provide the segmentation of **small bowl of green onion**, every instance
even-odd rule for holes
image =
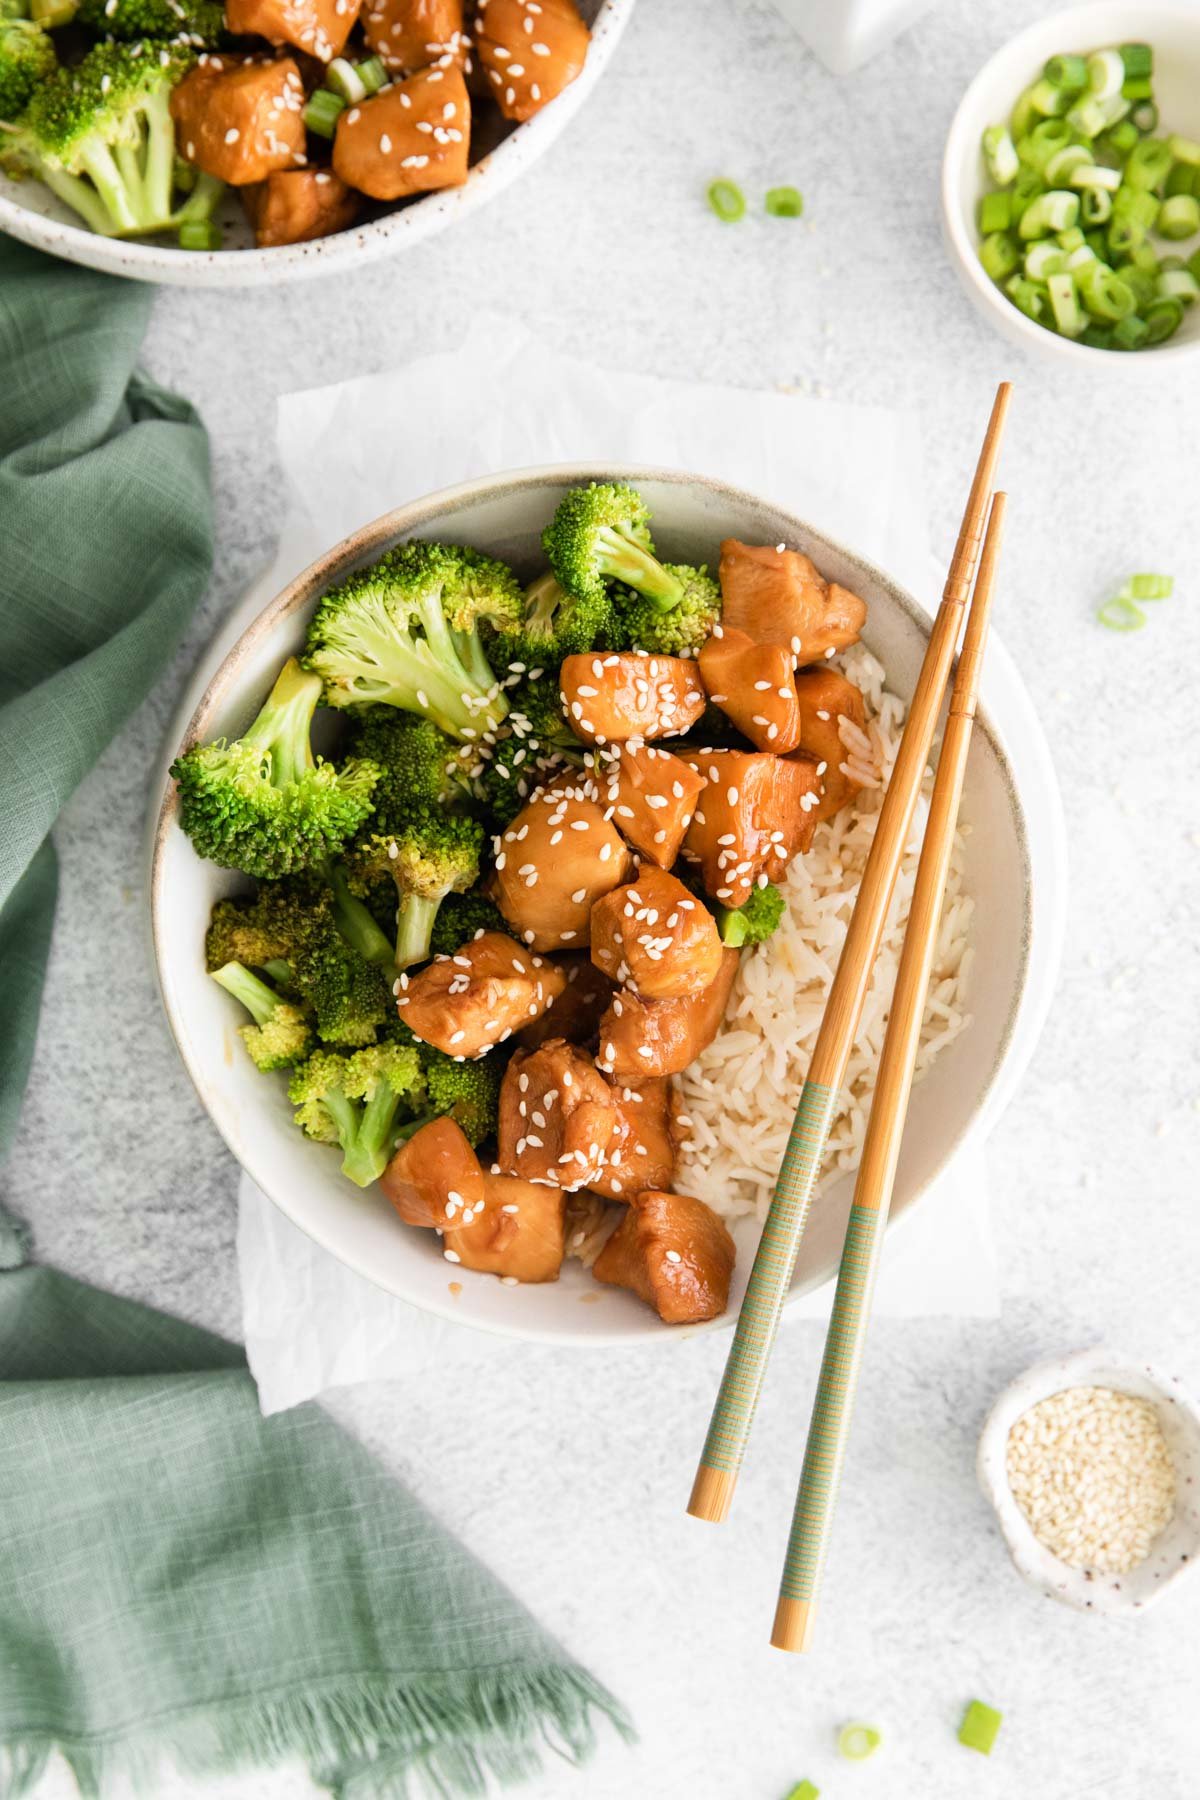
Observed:
[[[967,90],[952,123],[943,160],[942,197],[945,235],[961,279],[972,300],[1014,343],[1097,370],[1177,368],[1181,356],[1200,357],[1200,7],[1176,5],[1129,5],[1107,0],[1054,13],[1012,40],[985,65]]]

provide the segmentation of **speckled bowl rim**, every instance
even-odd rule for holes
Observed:
[[[576,80],[542,111],[510,132],[495,149],[471,167],[465,185],[429,194],[378,219],[309,243],[271,248],[204,252],[184,251],[167,243],[103,238],[78,226],[31,211],[9,196],[0,194],[0,232],[69,262],[132,279],[192,288],[229,289],[305,280],[388,258],[451,226],[502,191],[549,148],[600,80],[637,0],[600,0],[585,66]]]
[[[165,766],[193,742],[205,737],[214,712],[259,640],[352,569],[435,518],[443,522],[482,499],[495,501],[547,482],[572,486],[602,479],[621,479],[636,485],[652,482],[700,490],[732,504],[766,509],[788,521],[795,537],[818,543],[882,589],[926,639],[931,627],[930,616],[910,593],[879,566],[778,503],[728,482],[676,469],[611,461],[545,465],[476,478],[417,498],[359,527],[311,564],[269,601],[226,653],[204,689],[177,744],[167,746]],[[976,721],[995,757],[1012,814],[1020,853],[1023,906],[1018,969],[997,1049],[969,1122],[947,1147],[904,1211],[889,1218],[888,1234],[901,1230],[955,1157],[992,1125],[1008,1093],[1000,1094],[1018,1024],[1028,1000],[1034,913],[1033,876],[1027,819],[1010,758],[985,704],[980,704]],[[167,837],[177,825],[178,798],[169,779],[153,825],[150,847],[149,920],[157,984],[172,1037],[202,1105],[236,1158],[237,1150],[209,1109],[200,1073],[194,1068],[177,1030],[160,972],[162,946],[159,928]],[[330,1254],[381,1289],[439,1317],[496,1335],[577,1348],[593,1347],[593,1340],[573,1333],[464,1320],[451,1301],[430,1295],[399,1294],[370,1267],[348,1257],[340,1246],[297,1219],[274,1195],[267,1195],[289,1219]],[[730,1311],[715,1319],[665,1332],[651,1315],[645,1324],[594,1341],[596,1348],[648,1342],[676,1342],[731,1328],[736,1317]],[[1053,939],[1026,1048],[1030,1056],[1049,1004],[1061,945],[1061,905],[1051,933]],[[828,1266],[791,1290],[784,1304],[785,1313],[805,1294],[825,1284],[837,1270]],[[1024,1065],[1013,1072],[1013,1086]]]
[[[1098,1576],[1086,1581],[1083,1572],[1061,1562],[1035,1536],[1009,1486],[1007,1474],[1007,1440],[1012,1424],[1033,1406],[1055,1394],[1077,1386],[1110,1385],[1121,1392],[1120,1379],[1137,1379],[1154,1388],[1164,1401],[1178,1407],[1177,1418],[1186,1421],[1200,1453],[1200,1407],[1179,1377],[1166,1373],[1153,1364],[1103,1343],[1034,1364],[1013,1379],[999,1394],[988,1413],[980,1433],[976,1465],[978,1484],[995,1511],[1009,1555],[1018,1572],[1044,1595],[1081,1612],[1102,1616],[1136,1615],[1150,1609],[1175,1584],[1200,1569],[1200,1531],[1194,1541],[1194,1554],[1151,1587],[1138,1579],[1143,1564],[1122,1577]]]
[[[965,166],[980,155],[978,140],[967,124],[979,90],[987,84],[996,62],[1043,37],[1051,23],[1066,43],[1124,41],[1132,31],[1141,39],[1154,32],[1143,23],[1147,13],[1167,16],[1193,30],[1200,45],[1200,7],[1149,0],[1146,6],[1129,5],[1128,0],[1091,0],[1086,4],[1044,14],[1002,44],[979,69],[961,98],[948,131],[942,162],[940,187],[943,236],[962,285],[1002,332],[1043,357],[1071,364],[1081,373],[1143,377],[1179,371],[1179,362],[1200,356],[1200,336],[1159,345],[1151,355],[1122,354],[1074,342],[1034,323],[1001,294],[979,263],[978,247],[963,227],[958,201]],[[1119,14],[1129,21],[1124,27],[1093,22],[1115,20]]]

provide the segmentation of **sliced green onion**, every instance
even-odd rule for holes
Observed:
[[[1147,340],[1149,332],[1145,321],[1135,313],[1129,313],[1114,326],[1113,335],[1114,347],[1126,350],[1135,350],[1141,348]]]
[[[1094,154],[1088,146],[1076,143],[1070,143],[1055,153],[1045,165],[1044,174],[1049,187],[1054,188],[1071,185],[1071,175],[1077,169],[1094,164]]]
[[[1090,323],[1077,341],[1085,346],[1107,350],[1112,349],[1112,329]]]
[[[979,253],[982,266],[993,281],[1001,282],[1019,268],[1021,263],[1021,253],[1016,241],[1006,233],[994,233],[983,239]]]
[[[1089,155],[1088,162],[1075,164],[1067,185],[1080,190],[1091,188],[1102,189],[1114,194],[1120,187],[1122,180],[1120,171],[1093,165]]]
[[[1049,240],[1043,240],[1030,245],[1024,259],[1024,272],[1027,278],[1033,281],[1046,281],[1049,276],[1063,271],[1067,266],[1066,256],[1059,245]]]
[[[388,84],[390,78],[383,62],[377,55],[360,61],[356,66],[356,73],[368,96],[374,94]]]
[[[325,77],[325,86],[340,97],[347,104],[359,103],[367,97],[368,90],[355,65],[344,57],[337,57],[330,62]]]
[[[1110,630],[1121,632],[1137,631],[1143,628],[1147,622],[1144,612],[1130,599],[1124,596],[1116,596],[1103,604],[1097,611],[1096,619]]]
[[[1160,264],[1157,253],[1151,245],[1141,244],[1131,254],[1131,260],[1137,268],[1144,272],[1155,275],[1159,272]]]
[[[802,1778],[789,1792],[784,1800],[819,1800],[819,1789],[810,1781]]]
[[[301,112],[302,121],[308,130],[327,139],[334,138],[338,118],[346,106],[346,102],[338,95],[327,89],[316,89]]]
[[[1132,42],[1121,45],[1120,50],[1125,77],[1132,79],[1150,77],[1153,72],[1154,60],[1152,47],[1144,43]]]
[[[1007,191],[996,190],[981,196],[978,212],[978,227],[982,235],[1007,231],[1012,222],[1012,197]]]
[[[1122,596],[1138,601],[1161,601],[1172,597],[1174,588],[1174,580],[1172,576],[1143,572],[1132,575],[1122,587]]]
[[[972,1700],[968,1705],[958,1732],[958,1742],[984,1755],[990,1755],[1001,1727],[1003,1715],[998,1710],[978,1700]]]
[[[1032,84],[1028,91],[1028,98],[1034,112],[1045,117],[1057,117],[1067,112],[1071,98],[1070,94],[1057,88],[1044,78]]]
[[[1017,230],[1022,238],[1030,239],[1068,229],[1077,223],[1080,207],[1078,195],[1067,190],[1053,190],[1037,196],[1021,214]]]
[[[725,222],[736,222],[744,216],[746,209],[746,200],[741,190],[733,181],[723,178],[712,181],[707,190],[708,204],[717,217]]]
[[[1178,134],[1172,134],[1167,140],[1167,146],[1174,161],[1200,167],[1200,141],[1184,137]]]
[[[1141,269],[1131,261],[1117,265],[1114,273],[1129,286],[1135,297],[1136,310],[1142,312],[1155,303],[1157,288],[1157,276]]]
[[[1132,102],[1149,100],[1153,98],[1153,84],[1149,78],[1127,78],[1123,83],[1121,91],[1124,98]]]
[[[1047,316],[1049,308],[1048,295],[1044,285],[1031,282],[1021,275],[1013,275],[1004,284],[1004,290],[1023,313],[1032,320],[1039,323]]]
[[[875,1727],[856,1721],[844,1725],[838,1733],[837,1745],[838,1753],[850,1761],[864,1761],[876,1752],[882,1741],[882,1735]]]
[[[1134,313],[1136,302],[1133,290],[1104,263],[1094,262],[1074,272],[1087,312],[1104,322],[1116,324]]]
[[[1097,229],[1088,229],[1084,235],[1086,245],[1092,250],[1093,254],[1098,260],[1105,261],[1109,260],[1108,246],[1103,233]]]
[[[1188,259],[1187,268],[1195,280],[1200,284],[1200,248]]]
[[[1058,242],[1060,247],[1064,252],[1069,253],[1084,245],[1084,235],[1081,229],[1077,226],[1058,234]]]
[[[1081,55],[1067,54],[1052,56],[1044,66],[1044,76],[1054,87],[1079,92],[1088,85],[1088,68],[1087,59]]]
[[[1126,77],[1126,68],[1121,52],[1113,49],[1105,49],[1094,53],[1088,57],[1086,65],[1088,85],[1095,99],[1102,101],[1119,94]]]
[[[1089,138],[1095,138],[1129,114],[1131,104],[1119,94],[1102,100],[1094,95],[1088,95],[1080,99],[1067,113],[1068,122],[1079,134]]]
[[[1153,100],[1148,99],[1137,102],[1133,107],[1130,115],[1132,123],[1140,133],[1150,133],[1157,129],[1160,115],[1157,106]]]
[[[1074,278],[1070,273],[1065,272],[1049,275],[1047,282],[1048,293],[1056,328],[1061,335],[1071,338],[1078,337],[1085,327],[1086,321],[1078,305],[1078,296]]]
[[[1200,169],[1193,168],[1189,163],[1176,161],[1172,167],[1167,179],[1164,192],[1167,198],[1179,195],[1190,195],[1197,192],[1197,177],[1200,177]]]
[[[1190,194],[1173,196],[1162,201],[1157,223],[1157,229],[1161,236],[1173,241],[1179,241],[1190,237],[1200,230],[1200,201]]]
[[[1051,118],[1040,121],[1022,142],[1022,157],[1028,164],[1042,172],[1053,156],[1071,144],[1071,129],[1064,118]]]
[[[764,202],[766,212],[772,217],[799,218],[803,212],[803,197],[800,191],[793,186],[778,186],[767,190]]]
[[[1039,116],[1033,104],[1032,96],[1033,90],[1029,87],[1019,96],[1011,117],[1009,127],[1012,138],[1016,141],[1025,135]]]
[[[1109,149],[1117,156],[1123,160],[1139,140],[1138,127],[1128,118],[1115,123],[1103,136],[1101,141],[1105,149]]]
[[[1046,188],[1034,170],[1022,167],[1011,189],[1014,222],[1019,219],[1032,201],[1046,192]]]
[[[1157,298],[1162,299],[1175,299],[1187,308],[1195,303],[1200,294],[1200,274],[1193,272],[1190,265],[1186,269],[1165,271],[1157,279]]]
[[[220,226],[210,220],[193,220],[182,223],[178,229],[178,241],[181,249],[195,251],[214,251],[220,249],[223,241],[223,233]]]
[[[982,141],[983,153],[990,177],[997,186],[1006,188],[1016,177],[1020,166],[1013,140],[1007,128],[1003,126],[993,126],[984,131]]]
[[[1161,139],[1146,138],[1132,149],[1126,164],[1123,177],[1124,184],[1129,188],[1146,191],[1152,190],[1165,180],[1174,159],[1167,142]]]
[[[1085,223],[1090,226],[1103,225],[1112,215],[1112,193],[1100,187],[1087,187],[1081,191],[1081,215]]]
[[[1094,264],[1099,260],[1093,247],[1086,242],[1066,255],[1064,265],[1068,271],[1075,272],[1090,264]]]

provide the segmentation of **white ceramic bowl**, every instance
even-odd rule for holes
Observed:
[[[68,261],[130,278],[197,288],[239,288],[297,281],[387,258],[450,226],[508,186],[548,148],[582,104],[606,68],[636,0],[577,0],[581,14],[589,22],[592,38],[584,69],[575,81],[530,121],[517,127],[502,120],[493,107],[481,107],[468,180],[463,186],[426,195],[342,232],[307,243],[258,250],[236,192],[227,193],[219,218],[225,229],[225,247],[215,252],[183,251],[167,237],[136,241],[101,237],[83,227],[74,213],[38,182],[0,177],[0,231]]]
[[[944,234],[952,261],[967,293],[979,310],[1012,342],[1079,371],[1123,375],[1180,374],[1182,365],[1200,366],[1200,304],[1188,309],[1175,336],[1152,351],[1128,354],[1088,347],[1062,337],[1028,319],[988,277],[978,259],[977,202],[990,186],[981,151],[982,133],[988,126],[1007,122],[1018,96],[1040,73],[1048,57],[1061,52],[1086,51],[1128,41],[1145,41],[1155,49],[1155,89],[1163,130],[1200,139],[1200,6],[1150,3],[1140,5],[1104,0],[1050,13],[1009,42],[985,64],[966,91],[952,122],[943,157],[941,196]],[[1195,240],[1182,247],[1190,255]]]
[[[1101,1345],[1035,1366],[1020,1376],[1002,1393],[989,1414],[981,1434],[977,1467],[981,1487],[996,1511],[1011,1557],[1022,1575],[1045,1594],[1081,1610],[1110,1614],[1142,1611],[1162,1597],[1170,1585],[1200,1567],[1200,1409],[1178,1378]],[[1153,1402],[1177,1473],[1176,1513],[1141,1565],[1122,1575],[1100,1575],[1067,1566],[1042,1545],[1031,1530],[1010,1489],[1005,1468],[1010,1427],[1033,1406],[1066,1388],[1102,1386]]]
[[[341,1260],[385,1289],[442,1316],[509,1335],[593,1345],[652,1338],[665,1343],[709,1326],[669,1331],[631,1295],[599,1285],[571,1262],[556,1285],[507,1288],[490,1277],[446,1266],[432,1234],[404,1228],[379,1192],[362,1193],[341,1176],[334,1156],[304,1139],[292,1122],[282,1080],[253,1074],[235,1032],[244,1015],[205,973],[202,941],[213,900],[238,886],[237,878],[199,859],[179,827],[174,789],[167,783],[151,846],[151,922],[161,994],[181,1055],[213,1120],[243,1167],[292,1220]],[[1054,782],[1031,705],[995,647],[993,688],[986,688],[966,781],[964,813],[970,824],[967,885],[976,902],[974,933],[987,952],[976,959],[968,1000],[974,1021],[915,1088],[892,1214],[900,1223],[957,1148],[991,1125],[1024,1067],[1044,1016],[1057,962],[1064,900],[1061,823]],[[565,489],[591,479],[620,476],[636,483],[652,507],[656,537],[669,560],[712,561],[721,536],[800,546],[829,574],[860,592],[870,607],[866,638],[901,695],[911,694],[928,635],[927,616],[889,577],[789,513],[734,488],[674,472],[591,465],[483,478],[405,506],[350,536],[266,605],[215,668],[182,735],[183,742],[237,734],[253,717],[284,658],[299,649],[316,601],[327,586],[404,536],[439,537],[487,548],[530,575],[541,565],[539,533]],[[795,1275],[794,1294],[826,1281],[837,1265],[852,1184],[846,1178],[815,1206]],[[757,1230],[744,1222],[735,1233],[740,1254],[726,1324],[741,1301]],[[164,769],[181,745],[169,743]]]

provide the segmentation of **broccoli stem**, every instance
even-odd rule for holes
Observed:
[[[141,222],[131,203],[123,175],[111,151],[97,137],[86,142],[81,153],[81,160],[110,216],[109,235],[138,231]]]
[[[401,896],[397,916],[397,933],[394,952],[394,961],[397,969],[404,969],[414,964],[428,960],[431,954],[431,938],[440,903],[422,898],[416,894],[408,893]]]
[[[391,970],[394,959],[393,947],[363,902],[351,894],[342,865],[330,865],[325,872],[334,897],[336,923],[343,937],[365,960]]]
[[[453,711],[466,724],[470,735],[477,735],[498,725],[508,709],[477,637],[452,631],[446,619],[440,596],[430,595],[420,604],[419,615],[429,647],[437,661],[448,672],[451,691],[456,681],[458,690],[452,701]],[[481,697],[478,703],[470,704],[467,698],[475,690]],[[463,724],[459,724],[454,735],[463,736]],[[465,649],[469,661],[462,660]]]
[[[288,658],[257,718],[241,740],[244,744],[260,749],[270,757],[272,783],[279,788],[295,782],[315,767],[310,735],[312,719],[323,688],[320,677],[303,671],[295,658]]]
[[[93,232],[105,236],[115,235],[113,220],[94,188],[81,178],[53,168],[48,163],[39,167],[39,179],[79,215]]]
[[[294,978],[290,963],[282,958],[273,958],[263,965],[264,973],[283,988],[290,988]]]
[[[225,184],[206,172],[191,171],[194,177],[191,183],[187,199],[173,216],[172,223],[179,224],[210,221],[225,192]],[[178,188],[180,184],[176,173],[173,184]],[[192,165],[183,165],[190,170]]]
[[[602,571],[607,576],[631,586],[659,611],[668,611],[678,605],[683,595],[683,583],[663,568],[654,556],[612,527],[602,526],[597,533],[597,553]]]
[[[212,978],[245,1007],[259,1025],[265,1025],[273,1017],[279,1002],[277,995],[249,969],[239,962],[230,962],[212,973]]]
[[[349,1139],[343,1139],[344,1157],[342,1168],[347,1177],[361,1187],[368,1187],[382,1175],[391,1154],[394,1121],[400,1098],[388,1081],[380,1080],[370,1098],[366,1101],[355,1129]]]
[[[142,180],[142,219],[145,227],[154,230],[161,229],[171,221],[173,176],[175,152],[175,129],[169,106],[169,90],[165,88],[146,97],[144,108],[147,135]]]

